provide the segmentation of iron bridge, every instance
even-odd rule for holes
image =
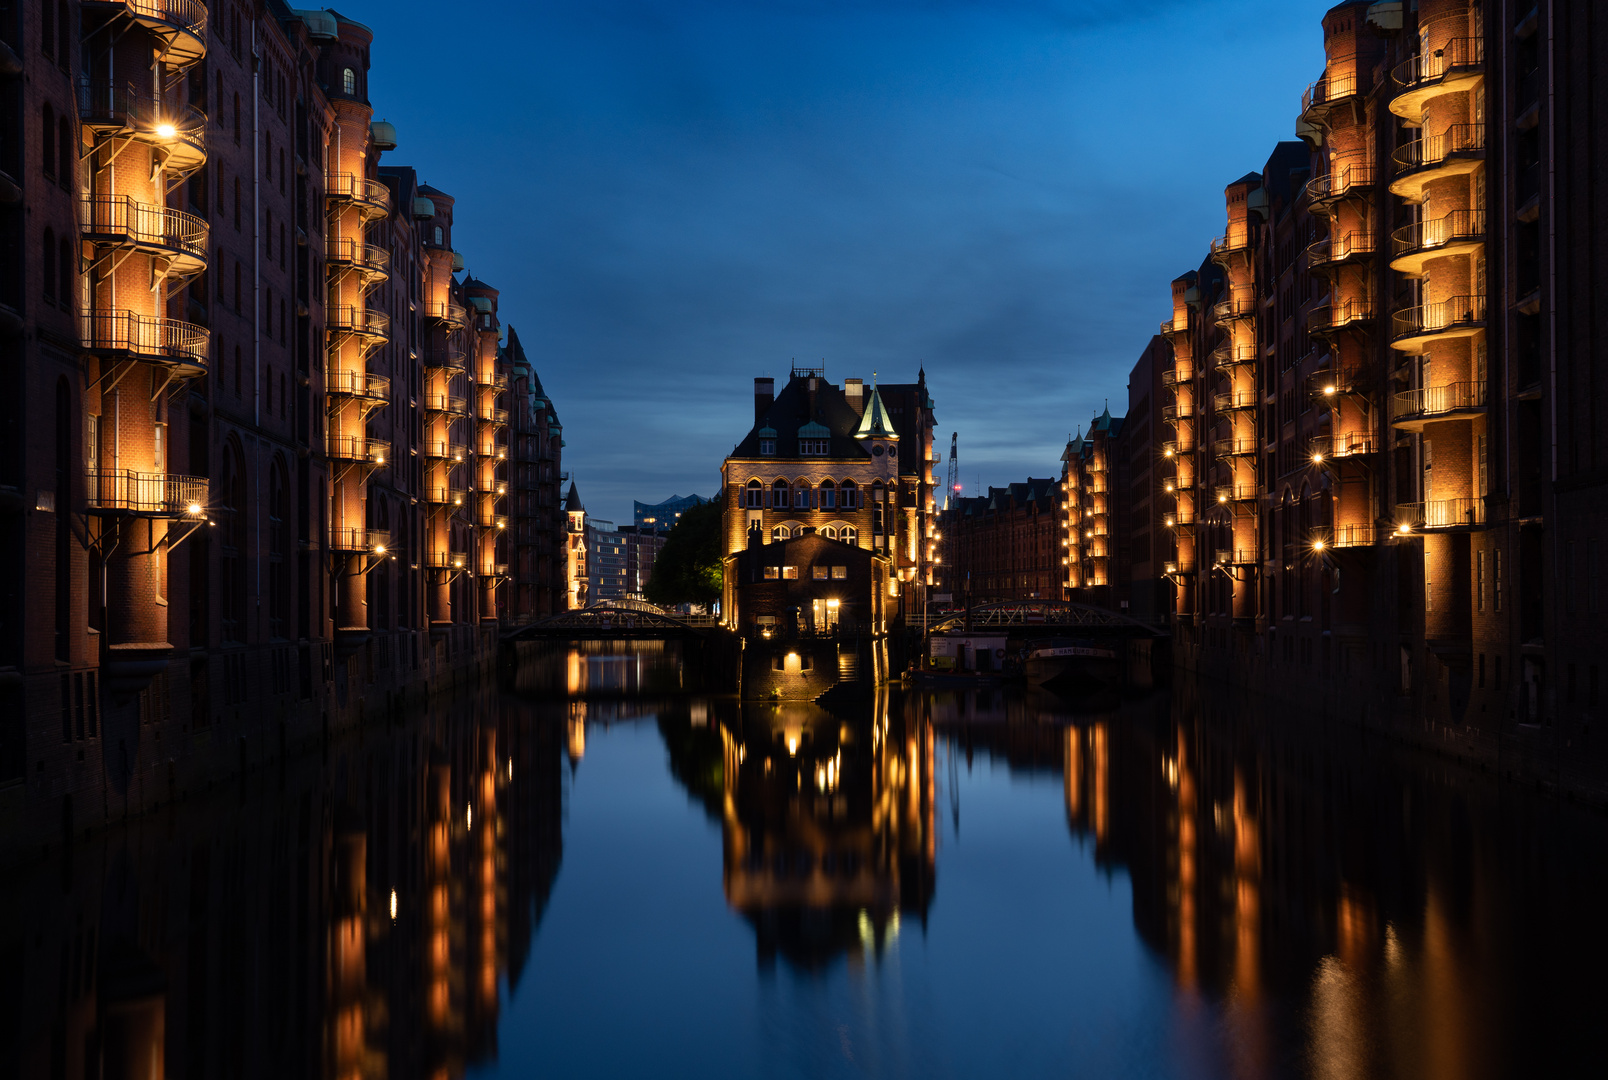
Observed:
[[[1116,636],[1161,638],[1169,636],[1166,630],[1108,609],[1068,601],[1035,600],[1031,601],[1004,601],[976,604],[966,611],[929,617],[928,632],[943,632],[969,629],[973,631],[994,628],[1047,633],[1070,631]]]
[[[702,637],[719,623],[712,615],[679,615],[642,601],[610,600],[597,602],[585,608],[568,611],[507,631],[503,636],[504,641],[547,639],[659,639],[677,637]]]

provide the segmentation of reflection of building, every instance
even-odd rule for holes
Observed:
[[[638,530],[668,534],[684,511],[694,506],[705,504],[711,501],[703,497],[693,494],[685,497],[674,496],[658,504],[646,504],[638,501],[633,504],[633,524]]]
[[[0,897],[0,954],[19,993],[11,999],[5,1075],[31,1080],[62,1076],[281,1076],[445,1080],[495,1056],[502,981],[516,989],[561,858],[563,728],[536,721],[529,708],[480,698],[450,712],[333,745],[327,762],[316,755],[292,760],[276,781],[198,797],[155,819],[136,819],[122,831],[82,842],[48,865],[12,872]]]
[[[724,877],[726,900],[754,925],[761,963],[771,963],[777,954],[805,970],[823,967],[844,952],[857,957],[877,950],[899,931],[901,917],[925,921],[935,883],[936,843],[933,798],[933,747],[928,727],[891,726],[883,695],[870,722],[848,723],[812,705],[744,706],[740,718],[722,724]]]

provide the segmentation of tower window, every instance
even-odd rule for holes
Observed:
[[[354,69],[348,67],[343,70],[342,80],[343,92],[350,95],[356,93],[356,81]]]

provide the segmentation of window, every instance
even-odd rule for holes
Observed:
[[[1485,611],[1486,603],[1486,552],[1476,552],[1475,559],[1475,605],[1476,611],[1481,612]],[[1483,654],[1480,662],[1483,664]]]
[[[829,580],[830,567],[819,565],[811,566],[811,580]]]
[[[848,575],[846,566],[839,565],[831,567],[831,577],[836,580],[843,580],[847,579]]]
[[[444,243],[444,233],[442,227],[438,225],[434,229],[434,242],[436,246],[442,246]]]
[[[858,489],[853,481],[845,481],[840,490],[840,507],[847,510],[857,509],[858,505]]]
[[[778,509],[786,509],[790,504],[787,482],[779,480],[773,484],[771,506]]]
[[[348,67],[343,70],[342,79],[342,89],[345,94],[352,95],[356,94],[356,81],[354,69]]]
[[[842,541],[848,543],[857,543],[857,528],[850,526],[844,526],[840,531],[838,538]]]
[[[789,528],[784,525],[780,525],[773,528],[772,533],[772,537],[773,541],[783,541],[790,538]]]
[[[796,566],[782,566],[782,580],[798,580],[799,574],[799,568]]]
[[[764,438],[759,441],[759,453],[764,456],[774,456],[776,453],[776,440],[772,438]]]
[[[59,279],[58,293],[60,302],[64,310],[71,311],[77,267],[75,247],[72,241],[64,237],[60,242],[60,250],[58,267]]]
[[[73,127],[65,115],[59,121],[58,144],[59,159],[58,178],[63,188],[70,189],[73,178],[75,154],[73,143]]]
[[[799,455],[804,456],[825,456],[829,454],[830,448],[830,441],[821,439],[800,439],[799,444]]]
[[[43,245],[43,281],[42,285],[44,298],[47,304],[54,304],[57,283],[56,240],[54,230],[48,227],[44,230]]]
[[[819,533],[823,538],[833,540],[837,539],[837,531],[835,527],[829,526],[820,528]]]
[[[1493,589],[1492,597],[1494,612],[1502,612],[1503,590],[1503,576],[1502,553],[1500,549],[1492,551]],[[1498,687],[1501,679],[1498,675]]]
[[[47,102],[43,107],[42,132],[43,143],[41,161],[44,174],[49,178],[54,179],[56,175],[57,152],[56,147],[57,126],[54,110]]]
[[[810,489],[807,483],[801,483],[794,488],[794,507],[798,509],[808,509],[810,505]]]
[[[763,486],[756,480],[749,482],[745,489],[745,507],[749,509],[759,509],[763,507]]]
[[[764,569],[764,576],[766,580],[775,580],[779,578],[780,574],[780,568],[776,566],[766,566]]]
[[[821,483],[819,490],[820,494],[819,505],[821,509],[834,509],[836,492],[834,483],[828,479]]]

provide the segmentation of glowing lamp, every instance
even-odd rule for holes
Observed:
[[[161,123],[156,128],[156,134],[161,138],[165,140],[171,139],[175,137],[177,133],[175,126],[169,123]]]
[[[1312,546],[1314,551],[1321,552],[1325,549],[1325,542],[1320,539],[1314,541]]]
[[[1323,389],[1324,396],[1331,396],[1337,393],[1337,387],[1333,385],[1326,385]]]
[[[386,554],[386,547],[382,544],[377,544],[374,548],[374,554],[382,556]]]
[[[1322,464],[1324,459],[1322,452],[1315,452],[1312,456],[1312,461],[1316,464]]]
[[[199,516],[202,512],[202,508],[199,503],[192,502],[186,506],[186,514],[193,516]]]

